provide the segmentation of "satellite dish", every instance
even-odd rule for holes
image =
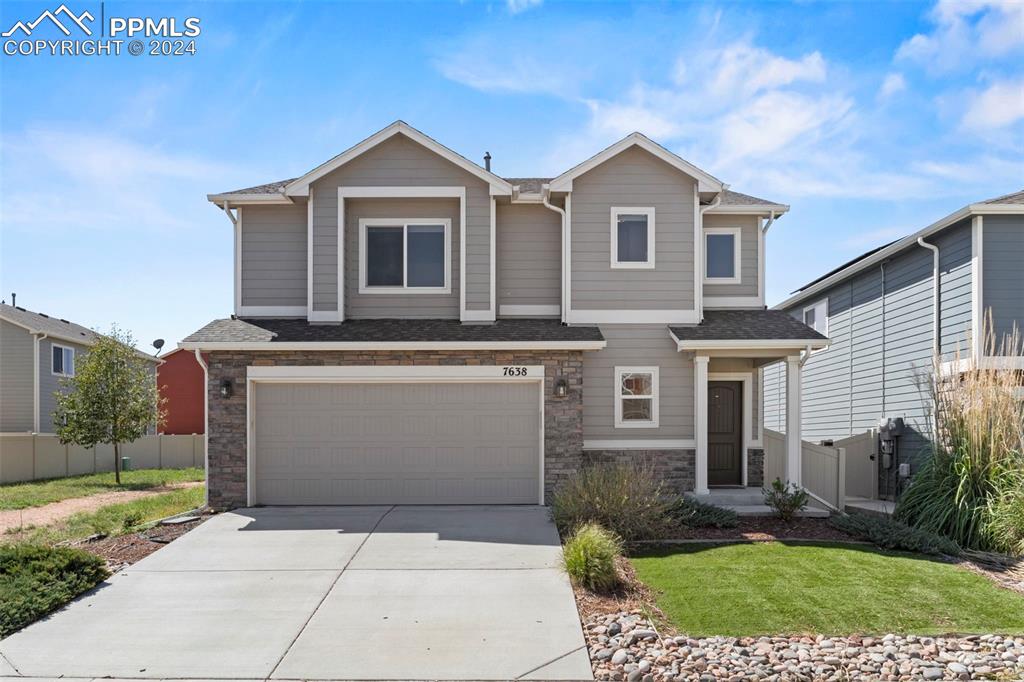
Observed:
[[[152,346],[159,352],[162,348],[166,342],[162,339],[157,339],[152,342]]]

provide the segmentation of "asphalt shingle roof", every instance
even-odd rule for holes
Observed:
[[[494,324],[466,325],[455,319],[390,319],[350,320],[334,325],[312,324],[303,319],[252,318],[248,319],[220,319],[212,322],[185,338],[182,343],[281,342],[494,342],[604,341],[603,336],[597,326],[564,326],[558,320],[538,319],[499,320]]]
[[[778,202],[763,199],[731,190],[726,189],[723,193],[722,200],[720,205],[725,206],[745,206],[768,205],[779,205]]]
[[[246,188],[239,189],[221,193],[229,195],[234,194],[280,194],[286,186],[298,178],[290,178],[283,180],[277,181]]]
[[[743,341],[764,340],[823,340],[827,338],[787,313],[779,310],[709,310],[704,312],[704,319],[702,323],[688,326],[676,325],[670,327],[673,334],[680,340],[706,341],[711,340]]]
[[[984,204],[1024,204],[1024,189],[1016,192],[1000,196],[980,202]]]
[[[92,344],[99,334],[85,327],[60,318],[56,318],[45,314],[31,311],[21,307],[10,306],[4,303],[0,305],[0,317],[33,330],[77,340],[84,344]]]

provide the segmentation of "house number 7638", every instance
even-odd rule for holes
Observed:
[[[503,376],[526,376],[528,372],[527,367],[517,366],[504,366],[503,369]]]

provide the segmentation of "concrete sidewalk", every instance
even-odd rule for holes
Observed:
[[[571,589],[562,569],[559,538],[543,507],[336,507],[247,509],[217,516],[49,617],[0,642],[0,674],[27,677],[225,679],[591,679],[590,665]]]

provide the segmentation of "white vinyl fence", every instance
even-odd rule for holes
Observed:
[[[845,506],[846,469],[846,448],[824,446],[802,441],[802,485],[812,496],[833,509],[840,510]],[[776,477],[784,480],[785,442],[785,435],[765,428],[764,433],[765,469],[764,480],[767,487]]]
[[[859,497],[869,499],[878,499],[878,471],[877,432],[872,430],[844,439],[835,442],[835,446],[846,448],[846,494],[850,497]]]
[[[104,444],[91,448],[61,444],[56,436],[25,433],[0,433],[0,483],[7,483],[87,474],[114,470],[114,450],[112,445]],[[120,445],[121,454],[131,458],[131,469],[165,469],[195,467],[204,468],[204,435],[147,435],[134,442]]]

